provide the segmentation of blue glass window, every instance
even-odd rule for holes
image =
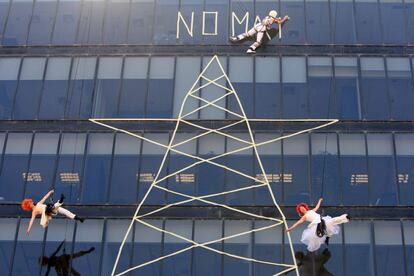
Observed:
[[[23,61],[18,88],[15,100],[14,107],[14,119],[33,119],[37,118],[41,95],[41,93],[44,75],[44,71],[46,60],[46,58],[25,58]]]
[[[128,29],[128,19],[130,11],[130,5],[129,0],[109,0],[107,4],[106,9],[105,21],[103,32],[103,43],[108,44],[116,44],[125,43],[127,35]]]
[[[171,258],[167,258],[162,261],[162,275],[169,276],[183,276],[190,275],[191,265],[190,261],[191,259],[191,250],[188,250]],[[186,220],[165,220],[165,230],[176,234],[184,237],[188,239],[192,239],[192,221]],[[180,239],[169,234],[164,234],[164,242],[163,255],[166,255],[188,247],[192,245],[192,244],[182,239]]]
[[[171,118],[172,114],[172,102],[173,98],[174,78],[174,57],[151,57],[149,88],[147,102],[147,112],[146,117],[153,118]]]
[[[253,169],[253,164],[257,164],[256,158],[253,154],[253,148],[230,154],[225,157],[226,162],[226,166],[239,172],[249,176],[255,176]],[[253,179],[251,179],[232,171],[226,170],[226,176],[225,191],[229,191],[251,186],[255,184]],[[253,205],[253,199],[254,189],[248,189],[242,191],[226,194],[226,201],[228,205]],[[226,138],[226,151],[231,152],[249,146],[248,143],[239,141],[232,138]],[[232,136],[247,142],[251,141],[250,135],[247,133],[228,133]]]
[[[106,227],[104,243],[104,247],[102,259],[102,264],[101,275],[110,275],[113,269],[114,261],[117,257],[121,242],[124,238],[130,223],[128,220],[107,220]],[[117,267],[116,273],[119,273],[131,267],[130,263],[132,251],[132,231],[131,231],[127,238],[124,245]]]
[[[406,19],[407,24],[406,28],[407,34],[407,39],[410,44],[414,43],[414,1],[411,1],[407,0],[409,1],[404,1],[404,2],[406,9]]]
[[[26,235],[26,230],[29,224],[29,219],[21,219],[18,231],[17,243],[13,260],[13,266],[11,275],[34,275],[39,273],[39,258],[42,257],[42,252],[44,236],[44,230],[39,224],[40,219],[38,217],[34,223],[30,235]]]
[[[305,24],[306,26],[305,17],[305,5],[304,1],[300,0],[282,0],[280,3],[281,7],[280,9],[281,13],[280,16],[288,15],[293,19],[287,22],[284,26],[282,40],[284,44],[301,44],[305,43],[306,29]]]
[[[57,0],[46,0],[42,1],[35,1],[30,27],[27,44],[32,45],[46,45],[50,43],[53,26],[55,21],[55,17],[57,2]]]
[[[130,13],[128,33],[128,43],[139,44],[150,44],[152,41],[153,21],[154,17],[154,0],[132,0],[130,7]]]
[[[229,6],[229,2],[220,0],[205,0],[204,11],[206,11],[204,25],[205,25],[204,30],[204,42],[207,44],[220,44],[228,40],[229,34],[228,22]],[[198,19],[203,21],[203,15]],[[216,35],[210,35],[214,33]]]
[[[341,228],[340,232],[337,234],[332,236],[329,241],[329,246],[328,251],[329,249],[330,254],[326,254],[325,257],[326,257],[330,256],[324,265],[327,270],[334,275],[339,275],[343,274],[344,269],[345,265],[343,261],[344,260],[343,256],[344,250],[342,243],[343,239],[343,228]],[[325,200],[328,198],[324,198],[324,203],[325,205]]]
[[[63,119],[66,103],[68,90],[71,59],[69,58],[49,58],[46,71],[45,80],[43,86],[43,92],[41,98],[39,114],[39,119]]]
[[[7,275],[11,267],[11,261],[12,253],[14,249],[16,228],[17,228],[17,219],[12,219],[2,218],[0,221],[0,227],[3,231],[0,231],[0,250],[2,253],[0,259],[0,273],[3,275]]]
[[[17,82],[20,65],[21,59],[19,58],[1,58],[0,61],[0,119],[10,119],[12,112],[13,103],[17,86],[18,80]]]
[[[258,152],[265,172],[271,188],[277,203],[282,202],[282,184],[284,180],[284,176],[282,168],[282,156],[281,152],[282,148],[280,139],[278,141],[257,147]],[[274,204],[267,186],[264,186],[254,189],[255,197],[255,204],[258,205],[275,205]],[[281,133],[256,133],[255,138],[256,145],[257,144],[268,141],[279,137]],[[255,177],[260,179],[264,178],[261,167],[256,164],[254,165]]]
[[[329,1],[325,0],[306,0],[306,21],[307,39],[308,43],[319,44],[327,44],[331,42],[331,32],[329,16]]]
[[[0,197],[2,201],[9,202],[14,202],[22,200],[25,183],[25,176],[27,176],[29,158],[32,136],[30,133],[9,133],[8,136],[3,159],[2,170],[0,176]]]
[[[229,64],[229,77],[238,96],[245,113],[247,117],[251,118],[254,114],[254,106],[253,65],[253,58],[247,57],[230,57]],[[229,110],[238,114],[242,114],[240,110],[239,104],[234,95],[228,96],[228,102],[227,107]],[[232,118],[237,119],[234,115],[228,114],[228,118]]]
[[[46,192],[48,192],[53,183],[56,166],[56,157],[59,138],[59,134],[51,133],[35,133],[31,157],[30,161],[28,173],[24,177],[26,181],[25,197],[32,198],[35,200],[40,200]]]
[[[145,102],[147,95],[148,83],[147,79],[148,71],[148,58],[144,57],[126,57],[124,63],[123,79],[118,114],[119,117],[134,118],[140,117],[144,117],[145,113]]]
[[[339,44],[352,44],[356,42],[355,18],[353,0],[331,0],[330,2],[331,12],[331,19],[332,25],[333,39],[334,43]]]
[[[252,257],[252,252],[251,241],[252,235],[251,233],[243,235],[230,239],[224,240],[224,251],[231,254],[242,256],[247,258]],[[230,257],[225,256],[223,260],[223,274],[226,275],[232,274],[235,275],[245,275],[247,270],[249,271],[249,262],[242,262],[238,259]],[[224,235],[225,237],[249,231],[252,229],[252,222],[248,220],[226,220],[224,223]]]
[[[361,60],[361,85],[363,109],[364,113],[364,118],[370,120],[386,120],[390,118],[389,104],[389,99],[387,89],[384,66],[384,61],[382,58],[372,57],[363,57]]]
[[[93,133],[89,135],[86,161],[84,174],[84,178],[82,182],[82,203],[103,203],[106,201],[112,155],[113,142],[114,134]]]
[[[96,93],[94,101],[94,117],[101,118],[107,117],[112,118],[116,117],[118,106],[121,83],[122,58],[114,57],[104,57],[100,58],[98,71],[97,78],[96,89]]]
[[[225,108],[226,106],[226,98],[222,98],[226,94],[230,92],[214,84],[208,84],[207,80],[203,79],[201,82],[201,86],[207,85],[198,92],[193,94],[209,101],[213,102],[218,106]],[[220,57],[219,60],[223,68],[223,70],[220,67],[215,61],[211,63],[209,67],[204,71],[203,76],[211,80],[217,80],[214,82],[220,85],[226,87],[227,83],[224,78],[217,79],[222,76],[226,72],[223,72],[227,66],[227,59],[224,57]],[[224,119],[226,116],[226,111],[216,107],[212,106],[208,106],[203,108],[200,113],[200,119]],[[202,64],[203,68],[206,68],[207,64],[211,59],[211,57],[204,57]],[[201,107],[207,104],[204,102],[199,102]],[[233,95],[226,97],[234,97]],[[217,99],[221,98],[220,100]]]
[[[384,43],[395,44],[405,44],[407,39],[406,38],[406,21],[407,23],[406,14],[407,5],[401,0],[380,0],[381,22],[382,27],[383,31],[383,35]]]
[[[66,109],[66,119],[89,119],[91,116],[92,105],[92,101],[95,75],[96,57],[86,57],[78,58],[73,59],[71,74],[71,80],[69,88]]]
[[[31,20],[32,14],[33,0],[16,0],[11,2],[11,5],[9,9],[9,14],[6,25],[4,33],[3,41],[3,45],[25,45],[27,39],[29,24]]]
[[[174,97],[173,118],[178,118],[182,104],[188,91],[192,88],[195,81],[197,80],[200,73],[201,59],[198,57],[177,57],[176,70],[175,82],[174,91]],[[192,97],[187,97],[184,106],[182,113],[183,116],[193,111],[199,107],[199,101]],[[193,113],[185,117],[185,119],[196,119],[198,112],[193,112]],[[198,87],[199,83],[197,83],[193,89],[195,89]]]
[[[400,200],[400,204],[408,205],[412,205],[414,203],[414,199],[412,195],[414,194],[414,141],[414,134],[396,134],[395,137],[396,154],[397,166],[397,175],[399,190]]]
[[[102,241],[104,221],[100,220],[88,219],[83,223],[77,224],[75,239],[76,243],[75,242],[74,252],[90,251],[93,247],[94,250],[88,254],[82,257],[72,261],[72,266],[82,275],[88,275],[95,276],[100,275],[98,265],[100,262],[102,250]],[[113,258],[111,262],[113,264]]]
[[[163,159],[167,149],[158,145],[145,141],[144,141],[142,146],[143,148],[142,152],[141,163],[139,177],[139,193],[138,200],[140,203],[148,191],[156,176],[160,168]],[[164,191],[155,187],[153,187],[146,198],[145,204],[157,204],[159,205],[165,203],[166,195]],[[143,136],[163,145],[168,146],[169,138],[168,134],[160,133],[148,133]],[[168,173],[166,166],[164,165],[159,175],[158,180],[166,176]],[[158,183],[159,187],[160,186],[166,187],[166,182],[165,180]]]
[[[153,25],[153,39],[155,44],[175,44],[176,40],[176,35],[177,15],[179,8],[179,0],[157,0],[156,3],[154,19],[155,24],[151,21],[150,25],[154,24]]]
[[[369,179],[367,168],[365,141],[363,134],[341,134],[339,137],[339,143],[341,158],[341,167],[342,181],[341,181],[343,196],[343,204],[348,205],[369,205]]]
[[[4,1],[0,1],[0,45],[3,37],[4,28],[6,23],[7,16],[9,9],[10,0],[2,0]]]
[[[111,179],[111,184],[109,200],[112,203],[131,204],[136,202],[138,191],[137,183],[138,184],[137,178],[139,170],[140,159],[141,141],[140,139],[124,134],[117,134],[115,142],[114,158],[113,161]]]
[[[299,202],[309,202],[311,197],[309,189],[310,184],[309,183],[309,141],[307,135],[301,135],[283,140],[283,147],[284,161],[283,166],[284,182],[283,180],[284,188],[284,203],[293,205]]]
[[[102,0],[84,0],[82,7],[82,11],[79,23],[77,39],[77,43],[82,44],[98,44],[102,43],[103,28],[105,11],[106,1]]]
[[[397,198],[395,178],[395,170],[393,153],[392,136],[389,134],[368,134],[367,138],[369,169],[369,182],[371,186],[371,204],[376,205],[397,205]]]
[[[412,276],[414,271],[414,221],[404,221],[403,224],[404,237],[405,249],[406,262],[407,266],[406,269],[407,275]]]
[[[226,173],[225,169],[219,167],[208,163],[203,163],[197,166],[197,195],[201,196],[209,194],[219,193],[224,191]],[[225,139],[223,136],[215,134],[211,134],[199,138],[199,156],[203,158],[212,158],[219,155],[223,154],[225,151]],[[220,196],[211,198],[212,201],[220,203],[224,203],[224,196]],[[223,164],[223,158],[216,158],[214,161],[220,164]],[[197,204],[206,204],[201,202]]]
[[[78,29],[79,20],[81,12],[82,2],[81,0],[70,0],[68,1],[59,1],[57,11],[56,19],[54,29],[53,31],[52,44],[59,45],[69,45],[75,43]]]
[[[398,120],[412,120],[414,117],[414,111],[412,107],[412,103],[414,103],[414,91],[411,74],[410,64],[410,60],[408,58],[388,57],[386,59],[387,64],[388,82],[392,115],[392,118]]]
[[[336,134],[329,133],[325,134],[315,134],[311,135],[311,140],[312,158],[311,162],[312,188],[312,202],[316,203],[320,197],[324,197],[324,204],[331,205],[337,205],[341,200],[340,194],[341,194],[340,186],[339,161],[338,156],[337,139]]]
[[[199,44],[203,42],[202,29],[203,23],[202,18],[202,14],[204,10],[204,0],[180,0],[180,16],[182,16],[178,18],[178,24],[177,29],[178,42],[185,44]]]
[[[310,118],[331,118],[336,117],[336,112],[334,103],[335,101],[335,97],[333,87],[332,66],[332,62],[331,58],[327,57],[310,57],[308,60],[308,80],[309,100]]]
[[[280,59],[276,57],[256,57],[255,62],[255,97],[254,101],[255,107],[255,118],[280,118],[282,109],[281,100],[280,69]]]
[[[358,43],[365,44],[377,44],[382,43],[380,16],[379,13],[379,6],[377,0],[355,0],[355,14],[356,24]]]
[[[84,157],[86,138],[86,134],[82,133],[77,134],[75,133],[63,133],[61,137],[61,141],[59,154],[57,168],[57,174],[55,180],[55,193],[58,195],[63,192],[66,197],[65,201],[72,203],[79,202],[80,186],[84,161]]]
[[[360,95],[358,83],[358,74],[357,59],[353,57],[337,57],[334,59],[335,67],[335,80],[336,98],[337,104],[338,114],[341,119],[355,120],[361,118],[360,100]]]
[[[133,265],[135,266],[140,265],[158,258],[161,256],[162,238],[163,235],[162,232],[157,231],[137,221],[135,224],[134,247],[133,256]],[[158,262],[138,268],[135,271],[137,274],[145,276],[160,275],[160,269],[161,267],[159,262]],[[162,227],[162,221],[158,220],[145,220],[145,222],[160,229],[164,228]]]
[[[308,113],[308,98],[306,90],[306,64],[304,57],[282,57],[282,73],[283,91],[282,95],[283,101],[283,118],[303,118],[307,117]]]
[[[200,248],[193,249],[193,254],[192,269],[193,275],[202,276],[216,275],[220,275],[221,273],[222,256],[214,252]],[[196,220],[194,226],[194,240],[199,243],[203,243],[215,240],[221,239],[222,235],[222,222],[217,220]],[[221,243],[215,243],[208,245],[208,246],[214,249],[221,250]]]
[[[374,275],[373,258],[373,250],[371,232],[371,227],[370,222],[360,221],[354,221],[351,223],[345,224],[344,232],[345,238],[345,263],[347,274],[352,275]]]

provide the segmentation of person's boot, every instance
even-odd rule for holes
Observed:
[[[228,39],[232,42],[237,42],[241,40],[236,36],[232,36]]]
[[[74,218],[76,220],[81,222],[82,224],[84,222],[84,218],[82,218],[76,215]]]
[[[351,220],[351,216],[347,214],[346,217],[348,220]]]
[[[64,194],[62,193],[58,202],[58,203],[62,204],[65,198]]]
[[[327,236],[325,240],[326,247],[327,246],[329,246],[329,241],[330,237]]]
[[[250,47],[249,48],[246,52],[247,53],[252,54],[256,53],[255,49],[254,49]]]

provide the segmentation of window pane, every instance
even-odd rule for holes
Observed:
[[[114,135],[112,134],[103,134],[93,133],[89,135],[87,155],[83,183],[82,181],[83,189],[82,187],[83,192],[82,201],[85,203],[104,203],[106,200],[110,169],[112,154],[113,141]]]
[[[395,44],[406,44],[406,10],[407,6],[403,2],[402,0],[380,0],[380,6],[382,26],[384,39],[384,43]],[[393,18],[393,20],[388,20],[389,18]],[[397,32],[394,30],[400,30]]]
[[[95,72],[96,62],[96,58],[92,57],[80,58],[78,57],[73,60],[71,72],[71,82],[69,88],[66,111],[66,118],[71,119],[88,119],[91,117],[92,101],[94,85]]]
[[[66,197],[65,202],[75,203],[79,201],[80,186],[83,166],[84,164],[84,155],[86,138],[86,134],[66,133],[62,133],[60,148],[57,167],[57,174],[55,182],[55,192],[57,195],[64,193]]]
[[[172,114],[172,105],[174,82],[174,57],[154,57],[151,58],[149,86],[149,92],[147,102],[147,112],[146,117],[153,118],[171,118]]]
[[[57,3],[57,0],[45,0],[41,1],[35,1],[30,27],[28,39],[28,45],[46,45],[50,43],[51,35],[55,19],[55,15]]]
[[[148,58],[144,57],[126,57],[124,63],[123,80],[118,113],[118,117],[135,118],[144,117],[145,111],[145,100],[147,95],[148,83],[147,79],[148,65]]]
[[[414,2],[412,1],[404,1],[404,2],[406,9],[406,15],[407,25],[406,29],[407,33],[407,37],[408,43],[412,44],[414,41],[414,28],[413,30],[414,22]]]
[[[25,177],[27,174],[32,135],[29,133],[9,133],[8,136],[5,151],[2,169],[0,176],[0,197],[2,201],[9,202],[14,202],[22,200],[25,182]]]
[[[284,166],[284,177],[286,176],[284,183],[285,198],[284,201],[285,204],[297,204],[297,202],[309,202],[310,200],[308,163],[309,161],[309,144],[308,135],[301,135],[286,139],[283,140]],[[290,174],[291,178],[286,177]]]
[[[128,35],[128,43],[139,44],[150,44],[152,41],[153,21],[154,17],[154,0],[132,0],[130,7],[130,13]]]
[[[396,134],[395,139],[397,167],[398,169],[397,173],[399,189],[400,199],[400,204],[408,205],[412,205],[414,203],[414,199],[412,195],[414,194],[414,143],[414,134]]]
[[[102,36],[103,20],[104,18],[106,1],[102,0],[85,0],[82,7],[82,11],[79,23],[79,28],[77,38],[77,43],[82,44],[98,44],[102,43]]]
[[[408,275],[412,276],[414,271],[414,221],[404,221],[403,224],[404,237],[405,247],[406,260],[407,268]]]
[[[339,142],[341,159],[343,194],[343,203],[347,205],[367,205],[369,202],[369,186],[365,145],[364,136],[361,134],[341,134],[339,137]]]
[[[81,13],[82,1],[80,0],[71,0],[67,1],[59,1],[58,5],[54,31],[53,30],[52,44],[59,45],[69,45],[75,43],[78,29],[79,18]]]
[[[49,190],[53,181],[56,165],[56,156],[59,138],[59,134],[55,133],[35,133],[32,151],[32,155],[30,161],[28,173],[24,177],[26,181],[25,197],[32,198],[36,201],[41,199],[44,194]]]
[[[253,91],[253,58],[247,57],[230,57],[229,64],[229,77],[238,96],[245,113],[247,117],[253,117],[254,96]],[[242,114],[240,110],[239,104],[234,96],[228,96],[228,103],[227,107],[229,110],[238,114]],[[236,118],[234,115],[228,114],[228,118]]]
[[[116,117],[121,83],[122,58],[114,57],[104,57],[100,58],[97,79],[96,94],[94,102],[95,102],[94,111],[94,116],[98,118],[112,118]]]
[[[283,118],[303,118],[307,117],[308,111],[307,103],[306,82],[306,63],[304,57],[282,57],[282,70],[283,92]]]
[[[9,10],[9,6],[11,1],[7,0],[5,1],[1,1],[0,4],[0,34],[3,34],[7,18],[7,15]],[[2,39],[0,37],[0,44],[2,43]]]
[[[153,24],[151,20],[150,25],[154,25],[153,38],[155,44],[175,44],[176,40],[176,27],[177,15],[179,8],[179,0],[156,0],[155,14],[154,18],[162,18],[162,20],[158,21],[157,24]]]
[[[25,45],[27,37],[28,29],[32,14],[32,7],[34,2],[30,0],[23,0],[19,1],[11,1],[11,4],[7,21],[6,28],[4,32],[3,45]]]
[[[335,97],[333,91],[332,62],[331,58],[327,57],[310,57],[308,60],[308,81],[310,118],[331,118],[336,117],[336,112],[334,104]]]
[[[367,138],[368,146],[368,156],[370,173],[369,176],[369,182],[371,185],[371,204],[376,205],[397,205],[397,200],[395,178],[395,174],[393,154],[392,137],[390,134],[368,134]]]
[[[399,120],[409,120],[414,118],[414,111],[412,107],[412,103],[414,102],[414,91],[411,74],[410,63],[409,58],[394,58],[390,57],[385,59],[387,63],[388,81],[392,114],[392,118]]]
[[[229,14],[229,2],[220,0],[205,0],[204,7],[204,11],[207,11],[205,18],[205,30],[204,30],[207,35],[204,36],[204,42],[207,44],[220,44],[224,42],[224,41],[228,41],[229,34],[228,33],[228,19],[225,15]],[[218,35],[208,35],[211,34],[216,34]],[[215,11],[212,13],[209,11]],[[214,13],[217,12],[217,14]]]
[[[355,15],[356,22],[358,42],[362,44],[378,44],[382,42],[381,31],[380,27],[379,12],[378,5],[376,0],[356,0],[355,5],[356,17]]]
[[[307,20],[306,24],[307,32],[307,37],[308,43],[321,44],[326,44],[330,43],[331,39],[330,37],[331,33],[330,27],[329,16],[320,16],[329,14],[329,1],[325,0],[306,0],[306,16]]]
[[[250,258],[252,256],[251,239],[252,234],[247,234],[235,238],[224,240],[224,251],[232,254]],[[230,274],[239,275],[243,275],[247,271],[249,271],[249,262],[241,262],[240,260],[233,258],[223,258],[223,274],[226,275]],[[252,228],[252,222],[245,220],[226,220],[225,223],[224,235],[225,237],[244,232],[250,231]]]
[[[129,0],[109,0],[107,4],[106,10],[105,23],[103,33],[103,43],[108,44],[118,44],[125,43],[126,41],[128,23],[129,9],[130,7]]]
[[[15,101],[14,112],[14,119],[33,119],[37,118],[39,105],[40,101],[43,78],[44,71],[46,60],[46,58],[24,58],[22,68],[19,84]]]
[[[339,116],[343,119],[358,119],[361,117],[360,106],[360,95],[358,83],[358,71],[357,62],[356,58],[350,57],[337,57],[334,59],[335,65],[335,80],[337,100],[338,103],[337,106]]]
[[[180,17],[178,26],[177,34],[179,43],[188,44],[198,44],[202,43],[203,39],[202,30],[203,23],[202,16],[204,9],[204,0],[181,0],[180,3],[180,8],[179,8],[182,18]],[[194,14],[194,18],[192,23],[193,12]],[[190,31],[190,33],[187,29],[187,25]]]
[[[363,103],[365,118],[369,120],[379,120],[381,119],[386,120],[390,118],[389,108],[388,104],[389,102],[388,97],[387,86],[385,77],[384,62],[382,58],[367,58],[361,58],[361,87]]]
[[[330,0],[331,14],[331,20],[333,35],[333,39],[335,44],[352,44],[356,42],[355,19],[354,6],[352,0]]]
[[[18,73],[19,71],[21,59],[19,58],[1,58],[0,61],[0,119],[10,119],[12,112],[13,102],[17,86]]]
[[[371,227],[370,222],[358,221],[354,221],[344,225],[345,245],[345,250],[346,270],[349,275],[374,275],[373,260],[373,250],[371,232]]]
[[[291,20],[284,25],[283,32],[283,42],[286,44],[301,44],[305,43],[305,12],[304,1],[296,0],[282,0],[280,4],[281,6],[280,10],[281,14],[279,15],[284,16],[286,13],[291,18],[295,18],[295,20]]]
[[[0,221],[0,227],[3,231],[0,231],[0,249],[2,253],[0,260],[0,273],[3,275],[8,275],[11,263],[11,256],[14,248],[15,240],[15,236],[17,225],[17,219],[2,218]]]
[[[48,64],[47,66],[45,80],[43,86],[43,92],[41,98],[40,108],[39,115],[39,119],[62,119],[64,115],[64,111],[66,103],[68,87],[68,82],[71,62],[71,58],[49,58]]]
[[[281,98],[280,73],[280,59],[272,57],[256,57],[255,62],[255,76],[256,80],[255,87],[255,118],[281,118]]]

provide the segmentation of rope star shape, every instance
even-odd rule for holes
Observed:
[[[166,149],[159,168],[149,188],[141,201],[138,205],[129,225],[128,229],[121,243],[113,268],[111,275],[123,275],[129,272],[198,247],[236,259],[279,267],[283,269],[273,275],[280,275],[287,272],[292,271],[299,275],[289,231],[287,236],[294,264],[287,264],[255,259],[233,254],[210,247],[209,245],[253,233],[270,229],[282,225],[288,228],[285,216],[277,203],[261,161],[258,151],[258,147],[296,136],[311,131],[326,127],[337,122],[337,119],[299,119],[295,120],[269,119],[248,119],[241,104],[240,100],[232,84],[224,70],[217,56],[213,56],[198,77],[184,99],[177,119],[135,118],[131,119],[99,118],[89,119],[94,123],[115,131],[123,133]],[[223,208],[255,218],[271,222],[270,225],[231,235],[218,239],[200,243],[180,235],[155,226],[143,220],[147,217],[172,207],[188,203],[198,201]],[[160,186],[160,183],[185,171],[205,163],[210,164],[231,172],[253,181],[252,185],[219,193],[209,194],[201,196],[193,196],[182,193]],[[138,222],[156,231],[169,235],[192,244],[182,249],[127,269],[116,274],[116,269],[122,253],[123,248],[135,222]],[[274,205],[280,213],[282,219],[263,216],[209,200],[210,198],[248,190],[267,186],[270,197]],[[216,134],[239,142],[243,146],[228,152],[205,158],[179,150],[178,147],[209,134]],[[141,135],[124,129],[118,128],[107,122],[117,122],[118,121],[168,121],[176,122],[175,128],[171,138],[167,145]],[[287,122],[303,121],[310,122],[323,122],[323,124],[310,128],[305,129],[286,135],[256,143],[250,124],[251,121],[262,122]],[[251,149],[261,171],[260,177],[250,175],[217,162],[217,159]],[[214,107],[239,119],[237,121],[216,129],[209,128],[198,124],[196,120],[186,119],[191,115],[208,107]],[[160,208],[141,215],[139,213],[146,199],[154,188],[186,198],[185,200],[166,205]],[[174,153],[194,159],[193,163],[172,173],[161,177],[161,173],[164,167],[169,153]],[[181,123],[203,131],[203,132],[183,141],[176,142],[176,134]],[[209,100],[202,97],[201,90],[213,84],[225,93],[213,100]],[[245,124],[249,137],[245,140],[223,131],[239,124]],[[234,97],[238,104],[240,111],[235,112],[224,107],[218,103],[228,97]],[[185,102],[190,98],[198,100],[202,105],[184,114]],[[207,71],[215,66],[220,75],[214,78],[207,76]],[[217,82],[221,80],[225,80],[227,87]],[[206,82],[200,86],[200,82]]]

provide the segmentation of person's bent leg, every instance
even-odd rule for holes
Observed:
[[[237,35],[239,36],[234,36],[230,37],[230,40],[233,42],[235,42],[243,40],[249,37],[255,36],[256,32],[255,28],[251,28],[248,32]]]
[[[346,223],[349,222],[348,216],[347,214],[343,214],[343,215],[336,217],[332,218],[332,222],[334,226],[335,225]]]
[[[77,220],[83,223],[84,219],[78,216],[66,209],[62,207],[59,207],[58,209],[58,213],[63,215],[67,217],[68,218],[72,219]]]
[[[247,51],[247,53],[255,53],[257,48],[259,48],[261,46],[264,35],[265,32],[258,32],[257,34],[256,41],[251,45]]]

